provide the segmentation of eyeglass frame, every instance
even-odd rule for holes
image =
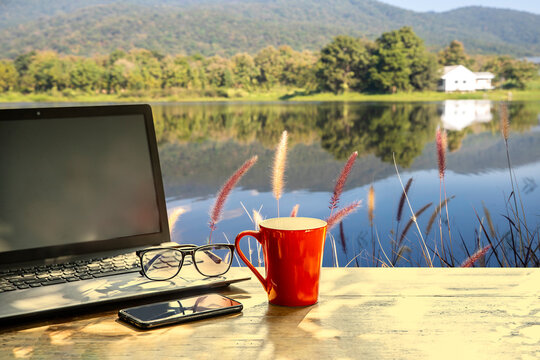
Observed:
[[[138,250],[135,253],[139,258],[141,269],[139,273],[144,276],[150,280],[155,281],[166,281],[171,279],[177,276],[183,266],[185,257],[190,254],[193,264],[198,272],[202,275],[206,277],[215,277],[220,276],[228,272],[232,264],[234,254],[235,246],[234,244],[209,244],[200,246],[192,244],[178,244],[180,245],[161,247],[154,247]],[[167,250],[170,249],[182,252],[182,259],[175,274],[165,279],[152,279],[147,275],[143,265],[143,258],[144,254],[150,251],[161,250]],[[213,275],[209,275],[203,274],[197,265],[194,256],[195,251],[206,248],[212,248],[216,246],[225,247],[230,249],[231,253],[231,260],[226,270],[219,274]],[[186,250],[182,248],[189,248]]]

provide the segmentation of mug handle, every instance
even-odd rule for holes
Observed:
[[[258,242],[262,244],[260,237],[261,233],[258,231],[253,231],[247,230],[249,231],[244,231],[240,233],[236,236],[235,242],[235,246],[238,254],[243,261],[248,267],[256,276],[263,286],[266,292],[267,288],[267,279],[265,279],[251,263],[243,253],[240,247],[240,239],[245,236],[251,236],[255,238]]]

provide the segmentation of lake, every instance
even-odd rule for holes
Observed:
[[[287,214],[299,203],[299,216],[326,218],[330,215],[329,202],[337,176],[351,153],[358,150],[359,156],[350,175],[340,202],[342,206],[358,199],[363,201],[363,206],[330,233],[335,239],[339,266],[373,266],[392,258],[392,242],[400,239],[411,214],[407,206],[403,209],[401,222],[397,222],[397,210],[402,191],[393,162],[394,153],[403,183],[414,178],[408,196],[415,212],[427,204],[433,203],[417,220],[427,247],[433,251],[441,251],[441,234],[446,247],[452,239],[452,251],[457,265],[487,241],[480,222],[490,234],[487,217],[490,217],[497,238],[509,237],[508,220],[504,217],[510,209],[506,203],[512,191],[504,142],[499,130],[500,104],[481,100],[450,100],[440,103],[248,103],[153,104],[168,208],[170,212],[179,208],[182,213],[174,227],[173,240],[182,243],[206,243],[209,233],[208,214],[219,188],[242,163],[253,155],[258,155],[259,161],[240,182],[227,201],[223,218],[213,236],[214,241],[233,241],[239,231],[255,228],[250,216],[258,209],[264,218],[277,217],[277,206],[272,194],[270,176],[274,152],[283,130],[288,130],[289,144],[285,191],[280,201],[280,215]],[[531,231],[538,230],[540,191],[537,187],[540,173],[540,104],[531,102],[509,104],[510,129],[509,152],[528,226]],[[440,201],[440,188],[435,141],[436,128],[447,129],[449,148],[445,181],[448,205],[450,236],[444,210],[441,225],[436,220],[429,234],[425,234],[427,223]],[[404,266],[426,265],[417,228],[412,225],[403,238],[404,251],[397,265]],[[370,185],[375,189],[375,204],[373,227],[368,220],[367,195]],[[328,240],[322,265],[333,266],[335,262]],[[252,260],[258,263],[255,240],[251,240]],[[487,256],[488,265],[497,265],[495,258]]]
[[[513,234],[506,216],[512,217],[512,207],[507,203],[512,192],[505,143],[500,132],[500,103],[483,100],[449,100],[434,103],[298,103],[284,102],[262,103],[163,103],[152,104],[169,213],[181,213],[173,228],[172,237],[175,242],[204,244],[209,236],[209,212],[219,188],[242,163],[253,155],[258,155],[258,161],[229,196],[222,219],[212,237],[214,242],[233,242],[237,232],[255,228],[251,218],[253,209],[259,211],[264,218],[276,217],[277,211],[276,200],[272,197],[270,176],[275,148],[284,129],[289,133],[288,160],[285,175],[285,192],[279,203],[281,216],[286,215],[299,203],[299,216],[326,218],[330,215],[329,202],[337,176],[351,153],[357,150],[359,155],[347,182],[339,204],[343,206],[362,199],[362,207],[333,229],[329,238],[335,239],[338,266],[379,266],[393,262],[398,241],[402,250],[397,266],[426,266],[422,250],[428,247],[435,267],[442,263],[434,254],[444,243],[447,261],[452,255],[457,266],[472,252],[488,243],[485,235],[510,247]],[[540,102],[513,102],[508,105],[510,124],[509,152],[518,198],[519,215],[525,214],[527,228],[538,240],[540,191],[538,187],[540,171]],[[437,216],[429,234],[426,229],[431,216],[441,200],[435,136],[438,127],[446,129],[448,136],[447,166],[445,180],[449,219],[444,208],[440,224]],[[409,207],[404,205],[401,220],[397,221],[398,203],[403,192],[394,165],[394,155],[403,184],[413,178],[408,195],[412,209],[416,212],[427,204],[432,204],[417,218],[422,237],[414,224],[403,234],[411,215]],[[367,194],[372,185],[376,194],[373,223],[368,220]],[[323,266],[334,266],[336,261],[332,256],[331,241],[326,241]],[[255,240],[251,239],[252,261],[258,264]],[[497,260],[489,252],[485,260],[489,266],[498,266]],[[248,253],[248,242],[243,239],[244,253]]]

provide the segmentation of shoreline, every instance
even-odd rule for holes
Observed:
[[[0,103],[41,103],[45,102],[60,103],[127,103],[139,102],[162,103],[218,102],[240,103],[245,102],[379,102],[437,102],[447,100],[480,100],[503,101],[540,101],[540,89],[532,90],[516,90],[512,91],[498,90],[486,92],[463,93],[423,92],[388,94],[368,94],[351,92],[342,94],[324,93],[307,94],[302,90],[280,90],[263,93],[254,93],[239,97],[230,97],[180,96],[145,96],[118,94],[93,94],[83,93],[66,96],[59,92],[31,94],[24,94],[12,92],[0,94]]]

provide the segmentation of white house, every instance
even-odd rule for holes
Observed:
[[[471,71],[462,65],[456,65],[452,66],[445,66],[443,69],[442,75],[439,81],[438,90],[448,92],[457,91],[472,92],[478,90],[487,90],[492,89],[491,81],[494,77],[494,75],[488,72],[482,72],[476,73]]]
[[[492,79],[495,77],[493,73],[487,72],[475,72],[476,78],[476,89],[479,90],[489,90],[493,89],[492,85],[491,84]]]

